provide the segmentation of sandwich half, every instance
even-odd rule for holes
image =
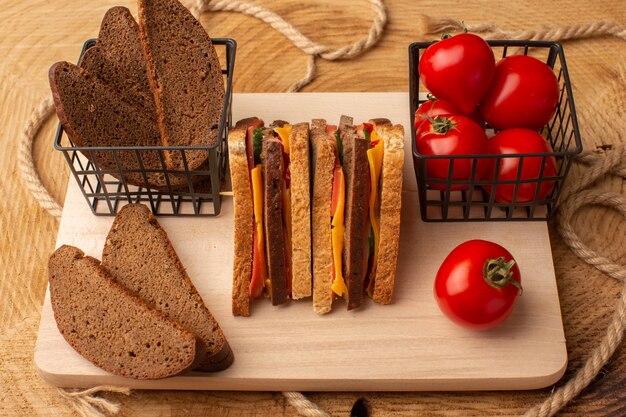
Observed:
[[[342,116],[339,127],[326,125],[324,120],[313,120],[311,133],[313,176],[312,230],[313,244],[313,298],[314,310],[320,314],[330,312],[335,297],[343,297],[347,302],[347,308],[351,310],[361,306],[365,290],[375,301],[386,304],[391,301],[395,276],[399,234],[403,154],[403,129],[401,125],[392,126],[387,119],[376,119],[357,127],[353,126],[351,117]]]
[[[235,216],[235,243],[233,289],[233,315],[250,315],[250,300],[268,295],[274,305],[283,304],[290,298],[298,299],[311,295],[311,256],[309,162],[309,127],[307,123],[291,125],[283,121],[276,121],[267,129],[259,118],[240,120],[230,132],[228,141]]]
[[[368,135],[370,145],[367,152],[372,186],[370,194],[369,207],[370,232],[368,236],[369,248],[368,271],[364,280],[364,286],[367,290],[368,295],[376,302],[383,304],[391,304],[397,264],[401,213],[401,197],[403,176],[404,154],[404,131],[402,125],[393,125],[388,119],[374,119],[363,125],[363,134]]]
[[[313,286],[313,303],[314,311],[319,314],[324,314],[331,311],[335,294],[342,296],[348,292],[343,276],[342,261],[344,225],[345,189],[345,179],[341,161],[343,155],[341,138],[337,126],[329,125],[322,119],[313,119],[311,127],[312,208],[311,213],[312,232]]]

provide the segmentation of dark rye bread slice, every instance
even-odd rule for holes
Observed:
[[[205,371],[217,371],[227,368],[233,362],[233,355],[229,345],[219,325],[207,308],[188,276],[166,234],[148,208],[141,204],[130,204],[123,207],[118,213],[107,237],[102,256],[102,263],[116,281],[136,293],[151,307],[172,318],[194,334],[199,342],[197,357],[194,369]]]
[[[211,146],[217,143],[218,126],[224,102],[224,85],[219,60],[209,36],[202,26],[178,0],[139,0],[139,25],[141,41],[147,64],[148,75],[157,108],[158,124],[164,145],[169,146]],[[185,152],[189,169],[194,169],[207,159],[208,153],[203,150]],[[185,165],[179,152],[166,153],[168,167],[180,169]]]
[[[283,174],[284,166],[282,144],[279,140],[274,138],[272,129],[265,129],[263,136],[263,154],[265,158],[263,162],[264,200],[264,224],[265,230],[268,274],[270,282],[270,298],[273,305],[284,304],[287,300],[287,262],[285,257],[286,243],[283,220],[284,216],[283,197]]]
[[[142,50],[136,21],[126,7],[116,6],[107,11],[102,21],[96,46],[88,49],[81,58],[80,67],[84,69],[120,93],[126,101],[141,108],[156,122],[156,109],[153,96],[146,72],[146,63]]]
[[[343,126],[340,133],[343,144],[343,169],[345,181],[345,219],[343,259],[344,279],[346,283],[348,292],[348,311],[361,306],[363,295],[363,285],[368,266],[368,258],[369,254],[368,239],[369,229],[368,224],[369,203],[367,199],[369,183],[369,162],[367,156],[368,144],[365,139],[361,139],[357,136],[354,126]]]
[[[113,280],[96,259],[85,255],[80,249],[70,246],[62,246],[51,255],[49,261],[49,285],[51,302],[56,322],[63,337],[77,352],[97,366],[111,373],[125,377],[140,379],[153,379],[171,376],[188,368],[194,360],[196,341],[193,334],[155,310],[151,309],[140,299]]]
[[[49,72],[49,79],[58,118],[75,147],[133,146],[160,146],[160,136],[155,124],[145,113],[124,100],[120,95],[86,71],[68,62],[54,63]],[[83,154],[101,169],[116,171],[111,174],[119,179],[121,170],[138,170],[142,167],[135,151],[119,151],[119,166],[112,151],[87,151]],[[143,168],[163,170],[164,166],[161,162],[157,150],[140,152]],[[163,172],[147,172],[146,176],[148,185],[157,188],[165,188],[167,183]],[[125,172],[124,177],[129,183],[140,186],[147,186],[142,172]],[[184,185],[188,182],[186,176],[169,174],[168,177],[171,188]]]

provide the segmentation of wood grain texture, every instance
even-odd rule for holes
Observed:
[[[18,137],[33,105],[49,93],[46,74],[50,65],[57,60],[75,61],[85,38],[96,37],[102,15],[113,5],[127,5],[136,16],[136,5],[134,1],[22,0],[3,0],[0,9],[0,125],[0,271],[0,382],[5,388],[0,406],[1,415],[74,415],[72,410],[51,387],[36,375],[32,359],[40,307],[45,293],[46,278],[45,261],[53,249],[57,225],[33,200],[21,183],[15,158]],[[387,0],[389,22],[380,44],[353,61],[319,62],[318,77],[306,91],[407,91],[407,46],[411,41],[435,38],[423,35],[422,14],[460,19],[473,23],[494,22],[508,30],[534,29],[602,20],[626,24],[626,5],[620,0],[598,0],[591,5],[583,0],[568,1],[502,2],[487,0],[466,3],[450,0],[429,3],[406,0]],[[605,37],[564,43],[584,144],[588,149],[623,141],[626,100],[624,85],[626,42]],[[603,335],[619,290],[619,285],[573,256],[550,223],[551,240],[570,363],[564,379],[574,374]],[[231,36],[238,40],[235,92],[281,92],[305,73],[306,57],[281,35],[256,19],[232,13],[205,14],[201,20],[212,36]],[[335,416],[347,416],[354,400],[365,395],[373,407],[373,416],[414,416],[520,415],[531,405],[550,394],[550,389],[532,392],[486,393],[315,393],[309,397]],[[135,391],[130,397],[112,396],[123,403],[124,415],[296,416],[279,393],[203,392],[173,392]],[[254,0],[280,14],[314,40],[338,47],[365,35],[372,17],[366,0],[349,2],[278,0]],[[615,416],[624,415],[626,362],[626,349],[622,346],[595,382],[574,402],[562,411],[561,416]],[[620,263],[626,263],[625,226],[616,213],[604,208],[582,209],[573,225],[592,247],[602,250]],[[69,173],[61,155],[51,149],[54,122],[47,123],[35,146],[36,161],[45,183],[61,201]],[[622,180],[608,179],[597,185],[605,190],[625,192]]]

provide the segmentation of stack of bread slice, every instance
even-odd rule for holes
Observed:
[[[141,204],[129,204],[120,210],[107,237],[102,256],[102,263],[72,246],[62,246],[51,255],[49,263],[50,295],[55,319],[62,336],[77,352],[100,368],[117,375],[140,379],[151,379],[171,376],[188,369],[210,372],[223,370],[232,364],[234,356],[219,324],[207,308],[188,276],[165,232],[146,206]]]
[[[218,57],[209,36],[200,24],[178,0],[138,0],[139,16],[138,24],[126,7],[114,7],[104,15],[96,45],[87,50],[78,66],[65,62],[54,63],[49,72],[50,84],[58,117],[73,144],[78,147],[213,146],[218,140],[218,127],[224,103],[224,82]],[[135,152],[127,149],[116,154],[109,150],[83,152],[87,158],[99,168],[134,185],[163,190],[188,186],[189,171],[207,167],[208,151],[200,150],[147,151]]]

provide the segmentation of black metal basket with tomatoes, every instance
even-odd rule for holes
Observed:
[[[411,44],[409,48],[410,100],[413,157],[422,219],[426,221],[467,221],[546,220],[554,213],[560,191],[574,156],[582,151],[582,147],[569,76],[562,47],[559,43],[542,41],[485,41],[476,35],[465,33],[434,42]]]

